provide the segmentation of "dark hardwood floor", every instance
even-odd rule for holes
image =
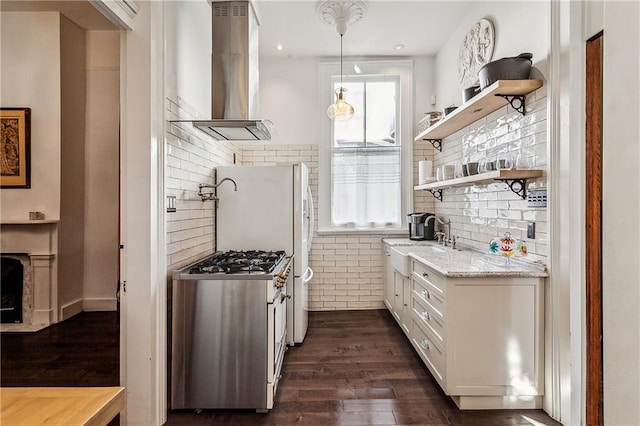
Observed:
[[[207,411],[197,414],[193,412],[169,412],[167,425],[278,425],[301,424],[328,425],[394,425],[398,424],[443,425],[560,425],[540,410],[511,410],[461,411],[441,390],[411,346],[408,340],[386,310],[360,311],[315,312],[310,313],[308,334],[303,344],[289,349],[284,362],[283,373],[274,408],[267,414],[257,414],[253,412],[225,412]]]
[[[118,317],[116,312],[86,312],[34,333],[1,333],[0,338],[0,384],[4,387],[24,387],[115,386],[119,384],[119,336]]]
[[[167,425],[276,425],[299,424],[332,425],[414,424],[431,425],[559,425],[540,410],[513,410],[461,411],[443,394],[387,310],[361,311],[315,312],[310,314],[310,327],[304,344],[288,349],[275,406],[269,413],[204,411],[198,415],[192,411],[169,412]],[[118,323],[116,312],[96,312],[82,314],[36,333],[2,333],[0,340],[1,361],[0,382],[1,386],[110,386],[118,384]]]

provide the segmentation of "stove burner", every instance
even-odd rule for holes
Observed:
[[[251,250],[247,251],[236,251],[218,252],[192,266],[189,271],[190,274],[224,273],[229,274],[266,274],[272,272],[276,266],[285,255],[285,251],[272,251]]]

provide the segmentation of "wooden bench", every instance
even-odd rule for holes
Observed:
[[[0,422],[1,426],[20,425],[63,425],[67,426],[76,425],[104,426],[110,422],[124,407],[125,396],[124,387],[31,387],[29,388],[0,388]]]

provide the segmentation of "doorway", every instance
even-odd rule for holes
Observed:
[[[586,425],[603,425],[603,346],[602,319],[602,118],[603,84],[603,35],[601,31],[586,42],[586,124],[585,135],[586,171],[585,184],[586,258],[586,395]]]

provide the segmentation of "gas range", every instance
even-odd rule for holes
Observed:
[[[285,256],[285,251],[238,251],[216,252],[173,273],[172,298],[172,409],[192,408],[197,409],[255,408],[264,411],[272,408],[280,377],[287,341],[287,306],[293,284],[293,255]]]
[[[275,271],[280,262],[285,258],[285,251],[272,251],[258,250],[236,251],[219,251],[208,257],[188,266],[188,274],[232,274],[237,275],[250,274],[270,274]]]

